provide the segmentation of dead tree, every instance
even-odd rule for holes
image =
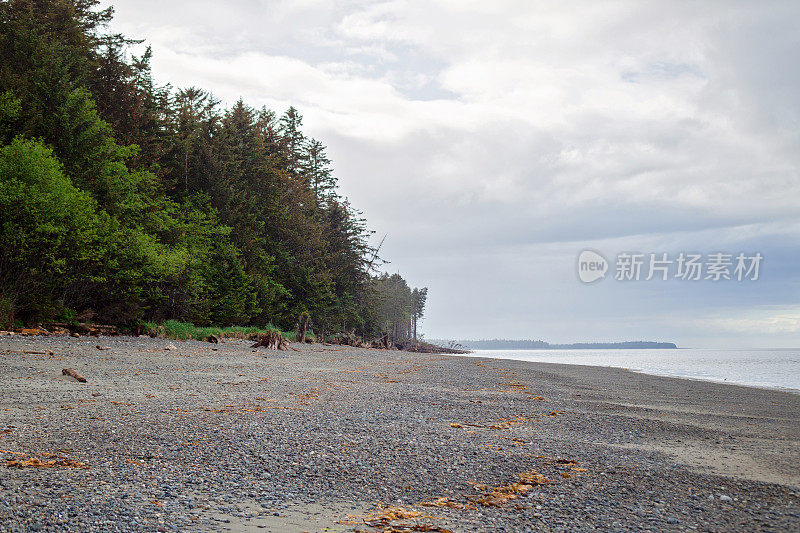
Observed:
[[[280,332],[276,331],[271,331],[267,333],[260,335],[256,343],[251,346],[251,348],[264,347],[273,350],[289,350]]]
[[[309,320],[309,315],[306,313],[302,313],[298,319],[296,337],[296,341],[302,343],[306,342],[306,336],[308,328]]]

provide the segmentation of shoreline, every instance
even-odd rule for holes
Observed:
[[[521,351],[534,353],[547,350],[471,350],[470,353],[476,355],[463,355],[467,357],[498,360],[510,360],[538,364],[558,364],[620,369],[635,373],[645,374],[650,376],[669,377],[694,381],[723,384],[761,389],[781,391],[800,395],[800,387],[795,387],[759,382],[750,382],[721,377],[706,377],[682,373],[678,370],[674,373],[666,370],[662,371],[645,369],[611,364],[592,364],[577,362],[537,361],[511,357],[490,357],[477,352],[510,352]],[[746,350],[720,350],[723,351],[751,352],[754,350]],[[791,348],[784,350],[769,350],[772,351],[797,351]],[[689,350],[680,348],[677,350]],[[563,350],[552,350],[560,352]]]
[[[329,346],[292,344],[299,351],[278,352],[251,348],[245,340],[210,343],[131,337],[69,338],[0,338],[6,394],[0,397],[0,449],[6,461],[62,461],[50,468],[0,466],[0,528],[87,529],[119,524],[121,530],[254,531],[379,531],[404,524],[463,531],[527,530],[543,526],[555,532],[580,529],[753,530],[767,523],[780,532],[800,528],[800,397],[773,390],[637,373],[617,368]],[[69,366],[88,378],[79,384],[60,373]],[[381,503],[404,510],[389,515]]]

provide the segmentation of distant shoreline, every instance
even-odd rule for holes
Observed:
[[[553,344],[539,340],[515,340],[493,339],[491,340],[459,340],[455,341],[437,340],[431,340],[435,344],[444,343],[444,345],[451,345],[470,350],[568,350],[593,349],[678,349],[677,344],[670,342],[640,341],[630,341],[606,343],[586,342],[563,344]]]

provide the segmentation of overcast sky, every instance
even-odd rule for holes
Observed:
[[[793,2],[684,2],[393,1],[190,1],[118,0],[112,29],[147,41],[154,49],[153,69],[157,82],[207,88],[228,105],[241,97],[252,106],[265,105],[279,112],[294,104],[304,116],[305,132],[326,144],[344,193],[363,211],[378,239],[388,234],[381,255],[413,285],[429,287],[429,303],[422,329],[428,338],[532,338],[553,341],[672,340],[685,347],[800,347],[800,67],[800,4]],[[761,253],[764,257],[757,281],[614,281],[615,256],[624,251],[648,253]],[[611,262],[606,278],[588,286],[578,281],[576,255],[585,248],[597,250]]]

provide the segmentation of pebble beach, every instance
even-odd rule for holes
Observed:
[[[0,396],[0,531],[643,531],[800,531],[800,395],[790,392],[646,375],[613,368],[539,363],[334,346],[293,344],[289,352],[250,348],[251,342],[227,339],[219,344],[138,337],[17,336],[0,338],[2,392]],[[87,379],[84,384],[61,372],[71,367]]]

